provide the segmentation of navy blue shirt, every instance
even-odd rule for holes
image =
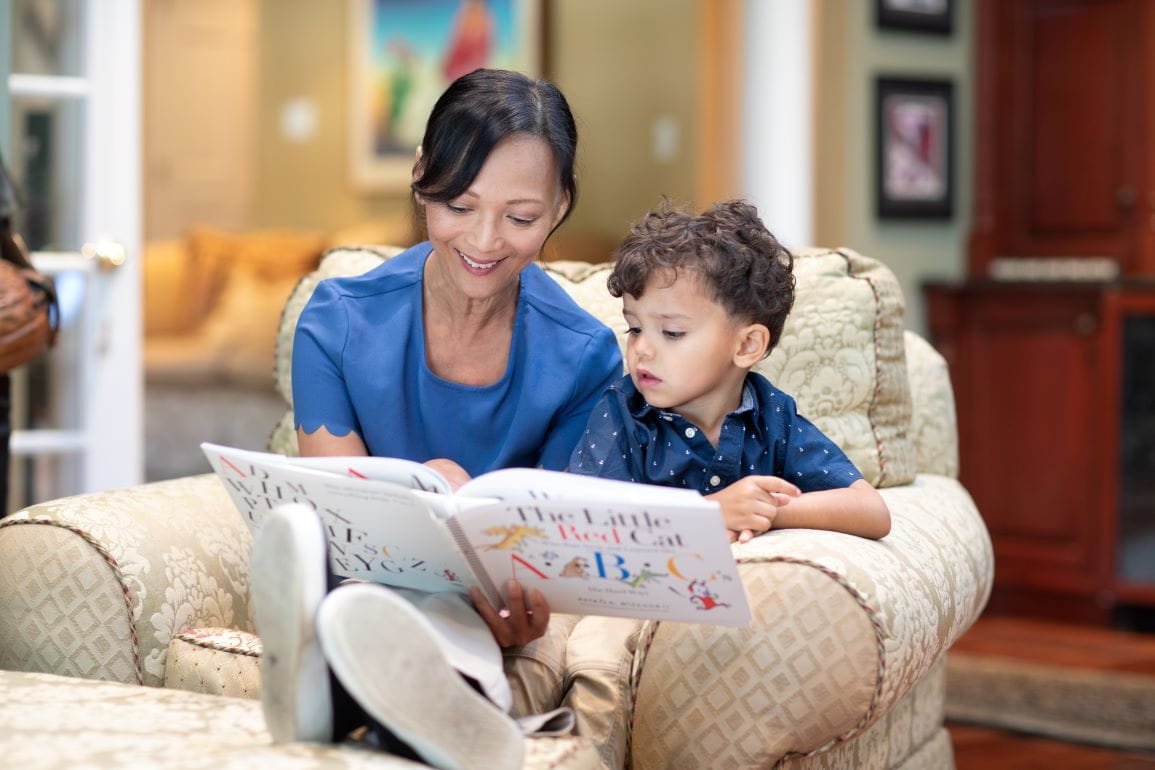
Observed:
[[[610,386],[593,409],[586,430],[570,459],[569,472],[613,479],[694,489],[705,495],[714,493],[747,475],[772,475],[791,481],[804,492],[846,487],[863,476],[837,445],[797,411],[796,402],[758,373],[749,373],[745,382],[740,407],[726,416],[715,448],[698,428],[678,414],[657,409],[646,402],[627,375]]]
[[[372,455],[398,457],[420,462],[441,457],[455,460],[474,476],[499,468],[540,466],[554,471],[564,468],[596,402],[608,386],[622,375],[621,355],[612,331],[578,306],[558,284],[533,263],[522,271],[506,372],[498,382],[478,387],[441,379],[427,366],[423,314],[423,270],[432,247],[423,242],[363,275],[322,280],[298,320],[292,356],[292,382],[296,426],[310,433],[323,426],[338,437],[356,431]]]

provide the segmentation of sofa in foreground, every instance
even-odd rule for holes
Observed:
[[[797,258],[798,298],[780,345],[761,367],[776,384],[797,396],[801,409],[843,447],[891,506],[893,531],[880,542],[810,530],[776,530],[734,548],[755,621],[745,630],[667,622],[646,624],[630,660],[630,760],[633,767],[945,768],[953,766],[950,739],[943,725],[945,652],[979,615],[988,597],[994,565],[989,537],[972,500],[958,481],[953,398],[944,361],[923,339],[903,328],[903,303],[895,277],[879,262],[844,249],[803,251]],[[0,757],[20,757],[20,767],[59,767],[84,758],[88,767],[402,767],[414,764],[352,746],[272,745],[260,719],[258,658],[249,595],[249,533],[215,476],[203,475],[52,501],[29,507],[0,521],[0,670]],[[281,318],[275,364],[276,387],[288,402],[292,327],[318,279],[368,270],[396,249],[362,248],[334,251],[295,288]],[[569,262],[545,267],[581,304],[620,332],[620,304],[605,292],[606,266]],[[526,768],[598,767],[598,753],[581,738],[527,741]],[[296,451],[288,414],[269,439],[273,451]]]

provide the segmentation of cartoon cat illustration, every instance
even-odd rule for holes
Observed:
[[[729,604],[718,602],[715,594],[711,592],[705,581],[699,580],[694,580],[689,583],[690,599],[691,603],[700,610],[710,610],[719,607],[729,607]]]
[[[580,556],[576,556],[564,565],[559,575],[560,577],[571,578],[589,578],[588,563],[587,558]]]

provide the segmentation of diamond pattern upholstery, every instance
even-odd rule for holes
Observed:
[[[148,768],[152,770],[248,770],[252,768],[276,768],[280,770],[414,770],[422,765],[353,743],[334,745],[299,743],[274,745],[265,729],[260,704],[252,699],[224,697],[160,688],[143,688],[108,682],[73,679],[55,675],[0,671],[0,754],[4,766],[26,770],[57,770],[65,766],[92,769]],[[530,738],[525,744],[524,770],[592,770],[598,767],[596,751],[581,738]]]
[[[0,564],[0,605],[7,609],[0,616],[0,668],[21,671],[52,671],[71,676],[135,683],[140,681],[125,596],[111,566],[81,535],[62,527],[46,525],[4,527],[4,549]]]

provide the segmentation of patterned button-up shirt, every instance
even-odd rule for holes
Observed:
[[[726,416],[715,448],[699,428],[676,413],[658,409],[648,404],[627,375],[609,387],[591,413],[587,428],[570,458],[569,472],[614,479],[694,489],[703,494],[713,494],[747,475],[772,475],[791,481],[804,492],[845,487],[863,477],[838,446],[797,411],[795,399],[774,387],[764,376],[750,372],[744,385],[740,407]]]

